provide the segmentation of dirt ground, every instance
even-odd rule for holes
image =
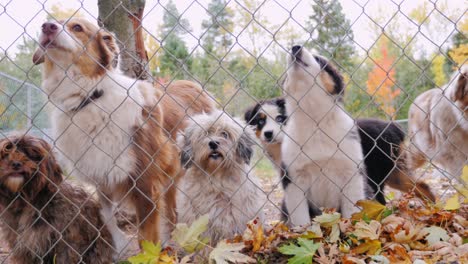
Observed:
[[[267,225],[272,223],[281,219],[279,210],[283,195],[281,184],[273,168],[268,164],[264,162],[260,162],[256,168],[256,172],[260,179],[263,189],[267,195],[268,199],[267,203],[264,206],[264,210],[266,222]],[[448,180],[439,172],[432,169],[426,169],[426,170],[418,172],[418,177],[426,182],[431,187],[433,191],[440,200],[446,200],[455,190]],[[9,250],[4,241],[0,241],[0,264],[9,264]],[[138,247],[136,239],[131,239],[131,241],[127,248],[126,256],[121,256],[121,259],[125,259],[129,256],[138,253]],[[402,194],[396,190],[390,188],[386,188],[385,192],[387,196],[397,198]],[[134,228],[128,225],[123,227],[126,230],[130,237],[134,236]],[[126,215],[124,216],[127,218],[130,216]]]

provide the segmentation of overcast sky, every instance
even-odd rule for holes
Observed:
[[[61,1],[51,0],[47,1],[41,0],[0,0],[1,7],[0,14],[1,35],[0,42],[1,52],[7,50],[11,55],[15,50],[15,46],[21,42],[21,36],[25,34],[34,38],[38,35],[41,24],[47,19],[45,9],[49,9],[52,5],[60,2],[64,8],[70,8],[79,9],[82,14],[91,19],[95,20],[98,13],[97,0],[66,0]],[[394,16],[402,22],[402,31],[418,33],[418,27],[414,25],[406,18],[413,9],[421,4],[425,0],[367,0],[340,0],[347,18],[351,21],[355,39],[359,52],[369,48],[376,40],[375,31],[370,28],[371,18],[382,17],[384,22]],[[303,43],[308,37],[298,24],[305,25],[305,21],[312,11],[311,5],[312,1],[286,0],[266,0],[259,11],[271,22],[270,29],[274,31],[286,23],[297,29],[301,33],[297,43]],[[185,37],[189,47],[194,48],[198,42],[197,38],[201,33],[200,23],[207,17],[205,10],[210,0],[174,0],[184,18],[188,19],[193,29],[194,37],[189,35]],[[145,29],[157,36],[158,28],[162,21],[163,7],[168,1],[146,0],[145,17],[143,22]],[[422,28],[424,37],[419,36],[422,42],[423,49],[433,50],[447,39],[454,28],[453,24],[447,28],[430,30],[433,32],[425,32],[426,29]],[[446,2],[449,11],[457,17],[467,16],[468,0],[444,0],[438,2]],[[234,34],[239,34],[238,43],[247,49],[252,45],[239,27]],[[233,1],[228,4],[232,7],[242,4],[243,0]],[[271,41],[271,35],[265,34],[264,44]]]

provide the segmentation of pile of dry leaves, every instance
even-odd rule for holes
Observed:
[[[408,195],[385,206],[373,201],[360,201],[361,212],[353,215],[352,219],[342,219],[339,213],[330,210],[315,218],[309,226],[290,229],[281,221],[268,228],[264,228],[257,220],[250,221],[243,235],[218,243],[215,248],[209,247],[209,241],[202,237],[208,226],[208,217],[204,216],[190,226],[178,224],[173,234],[174,245],[163,249],[158,245],[147,243],[143,244],[143,252],[129,259],[129,263],[135,264],[146,263],[287,263],[297,264],[318,263],[324,264],[349,263],[468,263],[468,203],[457,201],[453,204],[437,205],[430,204]]]

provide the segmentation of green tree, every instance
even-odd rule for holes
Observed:
[[[189,72],[192,62],[186,44],[183,39],[182,36],[190,31],[189,23],[186,19],[181,17],[177,8],[172,0],[166,5],[163,17],[163,23],[161,27],[162,51],[161,57],[160,59],[161,71],[164,76],[169,76],[175,79],[187,78],[189,76]]]
[[[234,26],[233,21],[233,12],[227,5],[226,0],[213,0],[208,4],[207,14],[210,18],[203,20],[202,24],[203,36],[203,45],[207,53],[220,52],[224,55],[229,49],[233,43],[231,32],[232,32]]]
[[[266,46],[266,42],[264,37],[267,32],[264,28],[267,28],[271,30],[269,21],[265,15],[263,15],[263,10],[262,6],[266,3],[262,0],[244,0],[241,5],[240,2],[236,11],[238,15],[237,23],[243,30],[242,34],[246,34],[250,42],[250,47],[246,47],[253,56],[253,57],[257,58],[262,47]]]
[[[354,36],[351,27],[350,22],[345,16],[343,12],[342,7],[339,1],[321,0],[315,0],[312,6],[313,10],[313,14],[308,18],[307,27],[312,34],[314,43],[308,43],[307,46],[312,46],[312,45],[318,49],[319,53],[334,60],[338,65],[349,71],[352,69],[353,63],[351,57],[354,53],[354,49],[353,40]]]
[[[182,18],[176,6],[172,0],[170,0],[165,7],[163,17],[163,23],[161,27],[161,34],[162,40],[170,35],[176,35],[180,37],[192,31],[189,22],[186,18]]]
[[[181,38],[174,34],[170,34],[164,41],[162,47],[163,51],[160,60],[161,70],[164,76],[169,76],[175,79],[180,79],[188,77],[188,74],[192,63],[192,59],[189,55],[187,48],[184,41]]]

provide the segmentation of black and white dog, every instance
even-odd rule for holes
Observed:
[[[397,123],[369,118],[357,119],[356,123],[360,137],[366,171],[368,177],[367,182],[371,189],[373,196],[368,198],[374,198],[382,204],[386,203],[383,191],[386,184],[391,187],[404,192],[412,191],[416,185],[416,195],[422,198],[427,198],[434,202],[435,198],[425,183],[421,181],[412,182],[406,163],[406,156],[401,149],[405,141],[405,134],[403,130]],[[256,135],[260,140],[267,155],[275,166],[280,176],[284,173],[281,170],[281,146],[284,136],[284,127],[287,121],[287,115],[284,97],[279,97],[266,100],[262,100],[248,109],[245,113],[244,118],[256,131]]]
[[[301,112],[309,108],[312,113],[306,112],[301,116],[306,118],[298,121],[296,129],[303,133],[309,133],[316,140],[321,140],[317,133],[326,133],[330,130],[342,129],[342,133],[351,131],[347,136],[352,135],[356,137],[359,144],[357,148],[363,156],[367,174],[367,183],[372,189],[375,198],[382,203],[386,202],[382,191],[385,183],[402,191],[409,191],[415,186],[408,175],[405,164],[405,155],[401,155],[400,145],[404,142],[404,131],[395,123],[372,119],[360,119],[356,121],[358,137],[353,129],[346,130],[338,123],[321,124],[313,120],[314,116],[319,119],[327,120],[327,115],[332,115],[339,120],[340,118],[355,123],[342,109],[341,99],[343,88],[342,77],[325,58],[312,56],[299,47],[295,47],[291,59],[292,66],[289,70],[286,84],[294,90],[289,94],[297,111],[297,104],[301,105]],[[284,139],[289,137],[294,141],[292,136],[284,132],[287,119],[286,100],[282,97],[268,100],[262,101],[247,110],[245,114],[246,121],[256,129],[256,135],[262,142],[266,151],[281,174],[280,162],[281,158],[281,145]],[[426,184],[418,182],[416,186],[419,191],[419,195],[434,199]],[[294,94],[301,96],[301,86],[310,86],[311,94],[294,102]],[[317,107],[322,107],[331,113],[319,116]],[[307,106],[308,96],[312,96],[311,106]],[[337,151],[337,145],[341,142],[336,142],[331,149]],[[314,86],[320,86],[315,88],[323,88],[322,92],[314,90]],[[314,142],[318,147],[327,142]],[[284,185],[289,185],[289,178],[285,178]],[[338,155],[332,153],[330,162]],[[323,130],[315,133],[314,130]],[[339,104],[332,106],[335,102]]]

